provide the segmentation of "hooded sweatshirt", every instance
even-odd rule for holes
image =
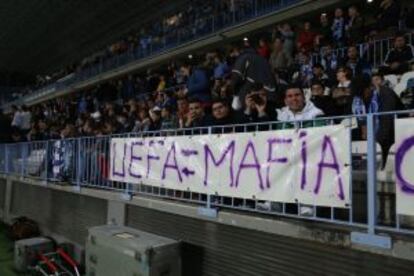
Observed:
[[[324,115],[323,111],[319,109],[310,101],[308,101],[302,111],[295,113],[292,112],[288,107],[284,107],[281,109],[277,109],[278,121],[286,122],[287,121],[298,121],[311,120],[316,118],[316,117]]]

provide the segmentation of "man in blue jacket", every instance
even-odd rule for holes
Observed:
[[[209,85],[209,81],[206,70],[200,67],[193,65],[189,63],[186,63],[180,66],[180,73],[187,78],[187,97],[191,99],[196,99],[205,104],[210,102],[211,98],[210,88]]]

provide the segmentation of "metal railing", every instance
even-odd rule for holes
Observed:
[[[316,119],[312,121],[274,122],[220,126],[185,129],[177,129],[149,132],[133,133],[96,137],[86,137],[0,145],[0,173],[12,176],[39,180],[47,184],[72,185],[77,191],[84,187],[116,191],[126,196],[141,195],[196,204],[210,208],[227,208],[247,212],[336,224],[364,230],[369,234],[381,232],[393,232],[414,235],[414,217],[398,215],[396,211],[396,187],[394,166],[396,151],[391,145],[392,137],[389,141],[391,148],[385,163],[382,155],[383,145],[379,145],[376,138],[378,129],[382,127],[381,122],[383,117],[392,122],[396,118],[413,116],[414,110],[407,111],[358,115]],[[349,155],[351,160],[350,205],[345,208],[322,206],[303,206],[299,203],[271,202],[247,198],[224,197],[219,194],[206,194],[156,187],[144,184],[135,184],[115,182],[109,179],[109,167],[110,139],[124,137],[165,137],[187,135],[196,136],[202,134],[219,135],[230,133],[256,132],[292,128],[299,129],[334,124],[343,124],[351,129],[350,134],[352,145]],[[393,137],[395,128],[391,127],[386,134]],[[303,213],[303,208],[308,208],[311,212]]]
[[[147,58],[175,48],[188,42],[206,37],[225,29],[249,20],[295,5],[304,0],[251,0],[246,2],[247,6],[229,12],[212,15],[198,19],[193,25],[187,26],[183,26],[168,33],[159,41],[154,40],[145,47],[139,47],[131,48],[124,53],[115,55],[112,57],[100,60],[99,63],[89,66],[75,73],[69,78],[48,85],[30,93],[30,94],[6,105],[19,104],[33,100],[58,90],[67,88],[74,84],[81,82],[101,74],[135,61]]]
[[[359,56],[373,68],[377,68],[383,65],[385,61],[386,56],[389,50],[390,50],[394,47],[393,45],[394,37],[388,37],[388,38],[372,40],[371,41],[358,44],[356,46],[358,50]],[[337,48],[332,50],[332,54],[339,60],[343,60],[347,58],[347,53],[349,46],[347,47]],[[405,35],[408,44],[413,45],[414,39],[414,32],[410,32]],[[323,53],[316,53],[311,57],[315,62],[319,62],[323,57]]]

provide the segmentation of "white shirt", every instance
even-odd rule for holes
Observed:
[[[31,116],[32,118],[31,112],[26,111],[21,113],[21,124],[20,128],[23,130],[29,130],[31,127]]]
[[[21,114],[23,114],[19,111],[16,111],[14,114],[13,119],[11,125],[11,126],[16,127],[20,129],[21,128],[22,118]]]
[[[324,115],[323,111],[319,109],[310,101],[308,101],[302,111],[294,113],[288,108],[290,107],[284,107],[281,109],[276,109],[277,113],[278,117],[277,116],[278,121],[286,122],[289,121],[301,121],[310,120],[314,119],[319,116]]]

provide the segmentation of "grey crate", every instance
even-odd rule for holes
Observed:
[[[88,238],[86,245],[86,265],[87,275],[92,276],[121,275],[130,276],[176,276],[181,275],[181,268],[180,247],[179,242],[171,239],[130,228],[117,226],[109,226],[90,227]]]

